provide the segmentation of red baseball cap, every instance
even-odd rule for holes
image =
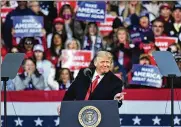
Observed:
[[[160,7],[160,9],[166,8],[171,9],[171,6],[167,3],[163,3]]]
[[[62,18],[58,17],[56,18],[55,18],[53,23],[56,24],[56,23],[60,23],[64,24],[64,20]]]

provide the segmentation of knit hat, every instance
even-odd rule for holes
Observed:
[[[164,8],[172,9],[171,8],[171,7],[168,3],[164,3],[160,6],[160,10]]]
[[[139,18],[146,17],[149,19],[149,12],[145,10],[141,12],[139,16]]]

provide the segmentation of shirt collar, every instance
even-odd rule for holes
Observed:
[[[98,74],[99,76],[101,80],[104,76],[105,75],[101,75],[97,73],[96,69],[92,78],[93,81],[95,79]]]

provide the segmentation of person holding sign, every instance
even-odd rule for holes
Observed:
[[[139,64],[142,65],[150,65],[151,63],[149,55],[145,54],[142,54],[139,59]],[[149,88],[146,86],[137,85],[130,84],[130,85],[126,87],[130,88]],[[133,74],[131,70],[129,73],[128,71],[128,84],[132,79]]]
[[[113,99],[118,101],[118,104],[119,108],[122,104],[122,100],[124,99],[124,92],[122,92],[122,88],[123,84],[121,80],[110,71],[113,65],[113,61],[111,53],[110,53],[106,51],[99,51],[96,56],[94,60],[94,62],[95,68],[89,68],[81,69],[78,74],[78,75],[66,93],[63,99],[63,101],[76,100],[113,100]],[[60,106],[58,106],[58,113],[60,113]],[[91,87],[92,85],[92,89]]]
[[[13,20],[12,20],[13,18],[11,17],[16,16],[24,16],[31,15],[35,15],[33,11],[30,9],[29,9],[27,5],[29,3],[26,1],[17,1],[18,5],[18,7],[9,13],[6,17],[6,19],[4,25],[3,34],[4,32],[4,37],[5,45],[9,48],[13,47],[12,46],[12,35],[10,33],[12,32],[13,24]]]

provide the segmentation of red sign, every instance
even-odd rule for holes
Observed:
[[[60,12],[61,8],[64,4],[69,4],[74,9],[76,8],[77,3],[76,0],[75,1],[66,1],[66,0],[62,0],[62,1],[57,2],[57,13],[59,17],[59,12]],[[74,10],[75,11],[75,10]]]
[[[140,49],[143,49],[144,51],[144,53],[149,53],[149,51],[151,51],[153,49],[154,45],[154,43],[150,43],[146,44],[142,43],[140,45]]]
[[[164,37],[156,37],[155,40],[155,44],[158,48],[159,47],[160,50],[162,51],[166,51],[170,45],[171,45],[178,42],[178,38],[174,37],[166,37],[162,36]]]
[[[116,17],[112,16],[106,16],[105,21],[106,22],[101,23],[97,23],[97,24],[99,28],[99,32],[100,30],[101,35],[105,36],[109,35],[112,30],[113,30],[112,27],[113,22]]]
[[[1,8],[1,14],[2,22],[5,22],[5,19],[8,13],[12,11],[14,8],[4,7],[6,8]]]
[[[88,67],[92,59],[92,53],[91,51],[77,50],[62,50],[62,56],[61,54],[62,60],[62,68],[68,68],[72,71],[76,70],[80,70],[82,68]]]

